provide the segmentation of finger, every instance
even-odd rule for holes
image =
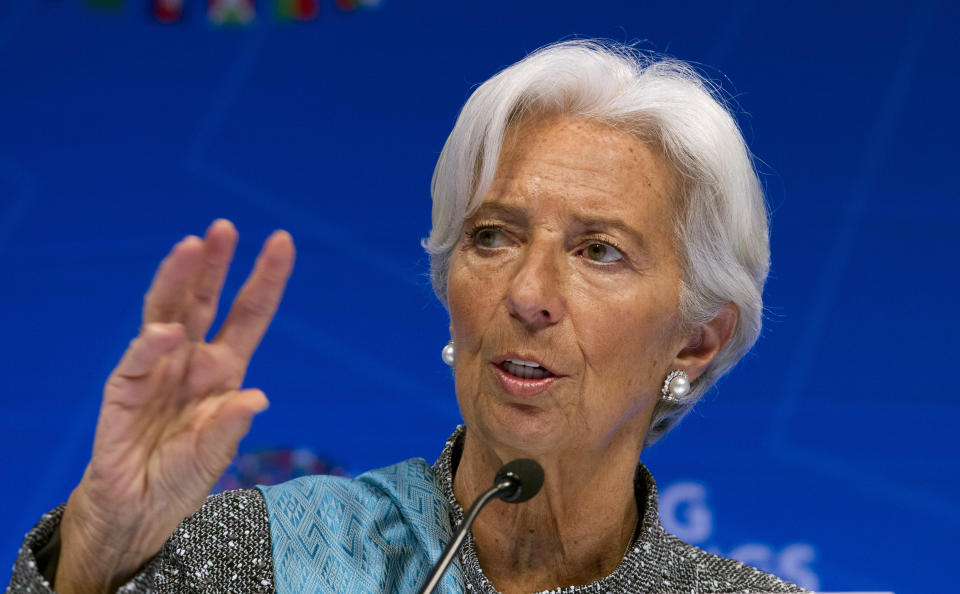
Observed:
[[[184,337],[184,330],[182,324],[172,323],[152,323],[145,326],[139,336],[132,341],[114,372],[118,376],[127,379],[139,379],[151,371],[160,357],[168,353],[181,343]]]
[[[218,407],[213,411],[202,432],[198,437],[198,446],[197,453],[202,466],[210,472],[213,480],[221,474],[235,454],[238,443],[248,432],[254,416],[268,407],[269,403],[263,392],[256,389],[248,389],[239,392],[223,395]]]
[[[291,236],[286,231],[277,231],[266,241],[252,272],[234,301],[226,320],[214,342],[226,345],[242,360],[247,361],[253,354],[275,313],[292,269],[295,251]]]
[[[155,323],[143,325],[140,333],[131,343],[106,382],[100,418],[97,425],[97,436],[95,440],[95,450],[104,444],[112,444],[107,447],[121,453],[126,450],[118,450],[113,446],[143,437],[136,432],[131,433],[131,428],[142,415],[166,367],[160,361],[185,341],[185,330],[179,323]]]
[[[182,321],[184,317],[184,309],[190,285],[203,252],[203,241],[195,236],[188,236],[174,246],[170,253],[161,264],[144,299],[143,324],[158,322],[165,323]]]
[[[269,402],[264,393],[258,389],[246,389],[226,397],[216,414],[216,418],[211,423],[215,439],[233,443],[235,445],[246,435],[253,417],[269,407]]]
[[[185,337],[185,332],[182,325],[173,323],[151,323],[144,326],[139,336],[133,340],[108,380],[108,387],[118,388],[120,392],[111,392],[115,394],[124,394],[135,399],[136,390],[122,390],[132,383],[145,378],[156,368],[158,361],[182,343]]]
[[[203,340],[216,315],[220,296],[226,275],[233,257],[237,240],[237,233],[232,223],[224,219],[218,219],[211,224],[205,236],[202,259],[198,265],[184,322],[189,340],[197,341]]]

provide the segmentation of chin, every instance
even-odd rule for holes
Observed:
[[[481,415],[472,422],[468,422],[468,427],[476,430],[479,437],[496,450],[504,447],[513,456],[536,457],[545,452],[554,452],[563,449],[572,434],[563,417],[552,411],[545,411],[535,407],[501,403],[496,403],[488,413]]]

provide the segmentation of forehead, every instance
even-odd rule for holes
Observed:
[[[666,159],[659,153],[633,135],[600,122],[574,116],[549,114],[528,117],[510,127],[505,138],[493,183],[485,200],[535,206],[558,206],[582,216],[616,216],[633,225],[643,226],[644,221],[663,220],[671,215],[676,183],[676,175]]]

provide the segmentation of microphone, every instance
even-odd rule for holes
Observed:
[[[534,497],[543,485],[544,471],[536,461],[531,459],[517,459],[506,464],[497,473],[492,487],[479,496],[466,513],[463,523],[455,533],[453,538],[447,545],[419,593],[430,594],[435,590],[447,568],[452,561],[481,509],[495,497],[510,503],[522,503]]]

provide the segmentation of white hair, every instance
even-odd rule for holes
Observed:
[[[423,244],[431,258],[431,278],[434,291],[445,307],[450,256],[461,234],[464,221],[477,209],[490,187],[508,128],[530,113],[554,112],[593,119],[634,135],[665,156],[677,172],[681,187],[675,207],[676,244],[682,268],[680,314],[686,328],[693,329],[710,321],[731,301],[740,310],[733,337],[693,384],[690,393],[679,406],[662,400],[657,404],[644,446],[654,443],[672,429],[715,382],[739,361],[758,339],[762,322],[762,291],[769,268],[768,218],[762,187],[738,125],[714,87],[685,62],[664,58],[616,43],[578,40],[548,45],[502,71],[477,88],[465,104],[437,162],[432,181],[432,231]]]

